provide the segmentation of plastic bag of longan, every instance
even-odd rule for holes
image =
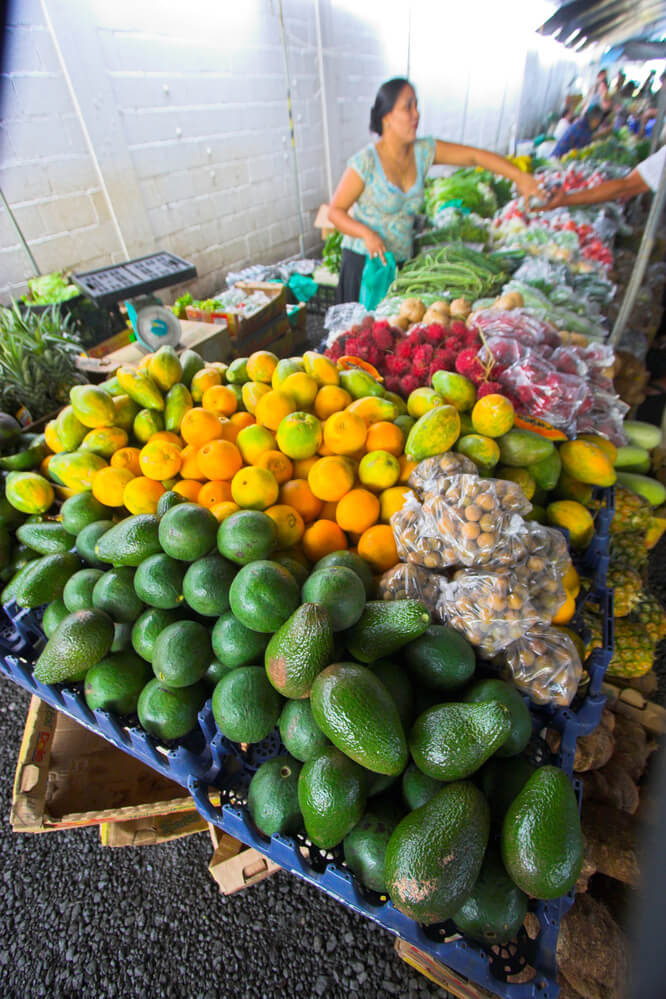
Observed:
[[[477,467],[467,456],[453,452],[446,452],[423,460],[413,469],[407,482],[417,493],[422,500],[438,496],[445,488],[448,480],[451,476],[463,474],[478,475]]]
[[[397,552],[401,561],[420,566],[431,571],[442,572],[458,563],[458,554],[456,546],[441,536],[433,519],[425,513],[423,507],[415,497],[409,497],[401,509],[391,516],[390,521],[396,543]]]
[[[539,624],[539,616],[532,605],[529,588],[510,570],[487,571],[476,569],[467,569],[456,572],[450,583],[442,583],[440,590],[441,595],[437,607],[437,612],[442,621],[456,629],[486,657],[491,658],[520,638],[531,628]]]
[[[514,565],[524,559],[527,553],[528,531],[522,515],[530,512],[531,505],[520,487],[512,481],[488,479],[464,474],[450,477],[439,495],[425,500],[422,507],[426,520],[430,518],[429,533],[436,533],[455,554],[454,565],[470,568],[480,566],[499,568]]]
[[[555,627],[537,627],[529,630],[526,634],[504,650],[501,657],[501,674],[538,705],[570,706],[582,677],[583,669],[579,654],[571,638]]]
[[[566,591],[561,581],[572,564],[565,538],[559,530],[533,522],[526,522],[527,537],[524,539],[527,546],[527,552],[523,560],[514,567],[515,574],[529,589],[531,601],[543,624],[549,624],[566,598]]]
[[[418,599],[425,603],[435,623],[439,620],[437,613],[437,604],[440,594],[440,585],[443,579],[437,573],[424,569],[419,566],[406,563],[399,563],[381,576],[378,582],[378,594],[380,599],[387,600]]]

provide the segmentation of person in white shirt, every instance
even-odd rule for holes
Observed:
[[[641,162],[626,177],[605,181],[592,187],[568,193],[557,191],[548,202],[540,210],[549,210],[560,207],[572,207],[593,204],[632,197],[658,188],[666,160],[666,146],[664,146]]]
[[[553,138],[557,141],[559,141],[566,131],[573,120],[574,115],[574,111],[573,107],[565,107],[562,112],[561,116],[553,131]]]

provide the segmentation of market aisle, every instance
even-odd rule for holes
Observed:
[[[207,833],[160,845],[113,850],[101,848],[97,827],[39,835],[16,835],[10,830],[9,813],[15,764],[29,701],[27,692],[0,678],[0,864],[2,868],[0,923],[5,927],[0,948],[0,994],[6,999],[80,999],[155,999],[274,999],[296,996],[333,999],[369,999],[394,995],[406,999],[447,995],[399,960],[393,951],[393,936],[283,872],[229,899],[220,895],[206,868],[212,851]]]

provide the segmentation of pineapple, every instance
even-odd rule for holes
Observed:
[[[647,500],[625,487],[617,485],[615,495],[615,513],[611,525],[611,534],[617,534],[631,532],[640,532],[644,534],[648,529],[652,515],[652,509]]]
[[[610,541],[610,555],[612,564],[630,565],[640,573],[647,568],[648,554],[644,533],[632,531],[623,533],[612,533]]]
[[[615,622],[615,649],[607,671],[607,675],[625,678],[630,678],[642,676],[652,668],[655,649],[655,643],[651,638],[642,622],[629,618],[623,618]]]
[[[632,615],[632,619],[636,619],[646,631],[649,637],[656,643],[666,637],[666,613],[660,601],[653,595],[644,591]]]
[[[616,618],[626,617],[636,606],[641,598],[642,590],[642,579],[638,572],[626,565],[618,564],[613,564],[608,573],[608,586],[614,589],[614,614]]]

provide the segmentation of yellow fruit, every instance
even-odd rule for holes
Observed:
[[[552,624],[557,625],[563,625],[568,623],[574,616],[576,609],[576,605],[575,600],[570,593],[567,593],[565,600],[558,609],[552,619]]]
[[[493,438],[497,438],[508,432],[513,426],[515,415],[513,404],[507,398],[497,393],[493,393],[483,397],[476,402],[471,412],[472,425],[476,433]]]
[[[124,491],[127,485],[135,476],[129,469],[116,467],[107,467],[97,472],[92,483],[92,494],[99,502],[111,507],[121,507],[124,503]]]
[[[272,376],[278,363],[278,358],[272,351],[255,351],[248,359],[246,367],[247,373],[249,377],[252,381],[270,385]]]
[[[151,355],[148,365],[148,372],[161,390],[166,393],[176,384],[182,381],[182,366],[173,347],[166,346],[158,349],[158,351]]]
[[[358,471],[358,476],[361,483],[374,492],[381,492],[392,487],[398,482],[400,475],[400,466],[396,457],[387,451],[377,450],[364,455],[359,464]]]
[[[198,502],[198,497],[202,488],[203,488],[202,483],[193,479],[182,479],[173,486],[173,490],[186,498],[189,502]]]
[[[333,414],[342,410],[352,403],[352,396],[348,392],[337,385],[324,385],[319,390],[314,402],[314,411],[316,416],[323,421]]]
[[[142,474],[147,477],[159,481],[169,479],[177,475],[180,470],[182,462],[180,449],[170,442],[153,439],[146,444],[140,453],[139,462]]]
[[[435,407],[443,405],[444,401],[440,395],[433,389],[428,387],[420,387],[410,392],[407,402],[407,413],[416,420]]]
[[[55,427],[58,438],[62,446],[62,450],[72,451],[77,449],[85,437],[88,429],[75,415],[73,407],[70,405],[64,407],[57,416],[55,422]]]
[[[139,411],[139,406],[126,395],[119,395],[113,397],[115,412],[115,416],[113,421],[113,425],[121,428],[129,433],[132,429],[134,420]]]
[[[195,403],[201,403],[206,390],[221,385],[221,375],[217,369],[208,367],[204,367],[198,371],[193,375],[190,387],[192,398]]]
[[[155,434],[164,430],[165,426],[163,415],[157,411],[145,408],[139,411],[134,419],[133,426],[133,434],[137,441],[143,444],[152,438]]]
[[[151,441],[161,441],[171,443],[181,451],[185,446],[183,441],[178,434],[166,430],[164,431],[159,431],[152,436]]]
[[[276,390],[280,388],[281,384],[290,374],[304,371],[304,366],[301,358],[284,358],[279,360],[273,373],[271,380],[272,389]]]
[[[341,456],[321,457],[312,467],[308,475],[308,485],[316,498],[325,502],[337,502],[348,492],[353,488],[355,476],[355,469],[353,464],[348,458]]]
[[[288,375],[280,384],[280,391],[292,397],[296,404],[296,408],[300,410],[306,410],[311,408],[319,390],[319,386],[316,380],[311,376],[303,372],[299,372]]]
[[[216,385],[209,388],[204,392],[201,402],[202,408],[218,416],[230,416],[234,414],[238,407],[238,400],[235,392],[229,386],[223,385]]]
[[[298,410],[298,406],[293,398],[281,390],[270,390],[258,399],[254,413],[257,423],[276,432],[284,417]]]
[[[584,440],[576,440],[563,443],[559,449],[559,453],[564,471],[577,481],[587,484],[606,487],[614,484],[616,480],[616,473],[612,463],[604,450],[597,445]]]
[[[274,475],[267,469],[251,466],[240,469],[234,476],[231,483],[232,500],[244,509],[250,509],[265,510],[276,503],[279,493],[279,487]]]
[[[197,496],[197,504],[211,508],[224,502],[230,502],[232,498],[230,484],[226,481],[217,480],[207,482],[201,486]]]
[[[401,509],[407,499],[415,497],[413,490],[408,487],[400,485],[396,485],[385,490],[379,495],[380,509],[380,521],[388,524],[392,515]]]
[[[51,420],[45,426],[44,432],[45,442],[52,453],[59,453],[64,451],[64,446],[58,437],[55,420]]]
[[[50,482],[38,473],[30,471],[16,472],[8,473],[5,485],[5,495],[8,502],[16,509],[26,514],[37,515],[45,513],[50,507],[54,500],[54,489]]]
[[[139,371],[128,366],[121,366],[116,373],[116,377],[123,391],[140,406],[162,412],[165,408],[165,403],[163,395],[157,385],[146,371]]]
[[[250,465],[254,464],[262,453],[276,449],[276,438],[266,427],[255,424],[241,428],[237,435],[235,442],[245,462]]]
[[[155,513],[157,508],[158,501],[165,491],[164,487],[158,481],[142,476],[138,476],[130,480],[125,487],[123,494],[123,504],[132,514]]]
[[[78,492],[90,489],[95,475],[99,470],[107,466],[107,462],[100,456],[88,451],[75,451],[70,453],[64,452],[53,456],[48,471],[67,488]]]
[[[350,412],[362,417],[368,426],[375,423],[383,421],[391,422],[395,420],[398,415],[398,406],[385,398],[374,396],[366,396],[355,400],[346,408],[346,412]]]
[[[346,409],[346,410],[332,414],[326,421],[323,432],[325,444],[332,454],[351,455],[363,448],[368,434],[368,428],[362,417]]]
[[[591,542],[594,532],[594,522],[592,516],[586,508],[576,501],[570,500],[560,500],[549,504],[546,510],[549,523],[554,526],[564,528],[569,531],[571,548],[583,549]]]
[[[336,364],[325,356],[314,351],[308,351],[303,354],[303,364],[306,373],[314,378],[320,386],[335,386],[339,385],[339,373]]]
[[[115,452],[128,444],[128,436],[125,430],[118,427],[111,426],[109,427],[99,427],[88,431],[80,445],[80,450],[89,451],[109,459]]]
[[[74,414],[81,424],[89,428],[112,425],[115,414],[115,408],[112,397],[99,387],[92,385],[76,385],[70,391],[70,400]]]
[[[302,537],[305,530],[305,525],[302,517],[298,511],[289,505],[279,504],[265,508],[265,513],[274,521],[277,531],[277,548],[282,549],[289,548],[298,543]]]
[[[131,472],[133,476],[139,476],[141,473],[139,461],[140,449],[135,447],[126,447],[118,450],[111,457],[110,462],[110,466],[114,468],[127,470]]]
[[[237,504],[231,501],[223,501],[211,507],[210,508],[218,523],[220,523],[228,517],[239,510],[241,509]]]
[[[269,385],[256,381],[251,381],[243,384],[241,390],[241,397],[247,411],[254,415],[257,405],[261,397],[271,392]]]
[[[295,460],[304,459],[314,456],[322,441],[322,429],[320,421],[313,415],[305,412],[295,412],[288,415],[280,422],[276,437],[279,449],[291,459]]]

